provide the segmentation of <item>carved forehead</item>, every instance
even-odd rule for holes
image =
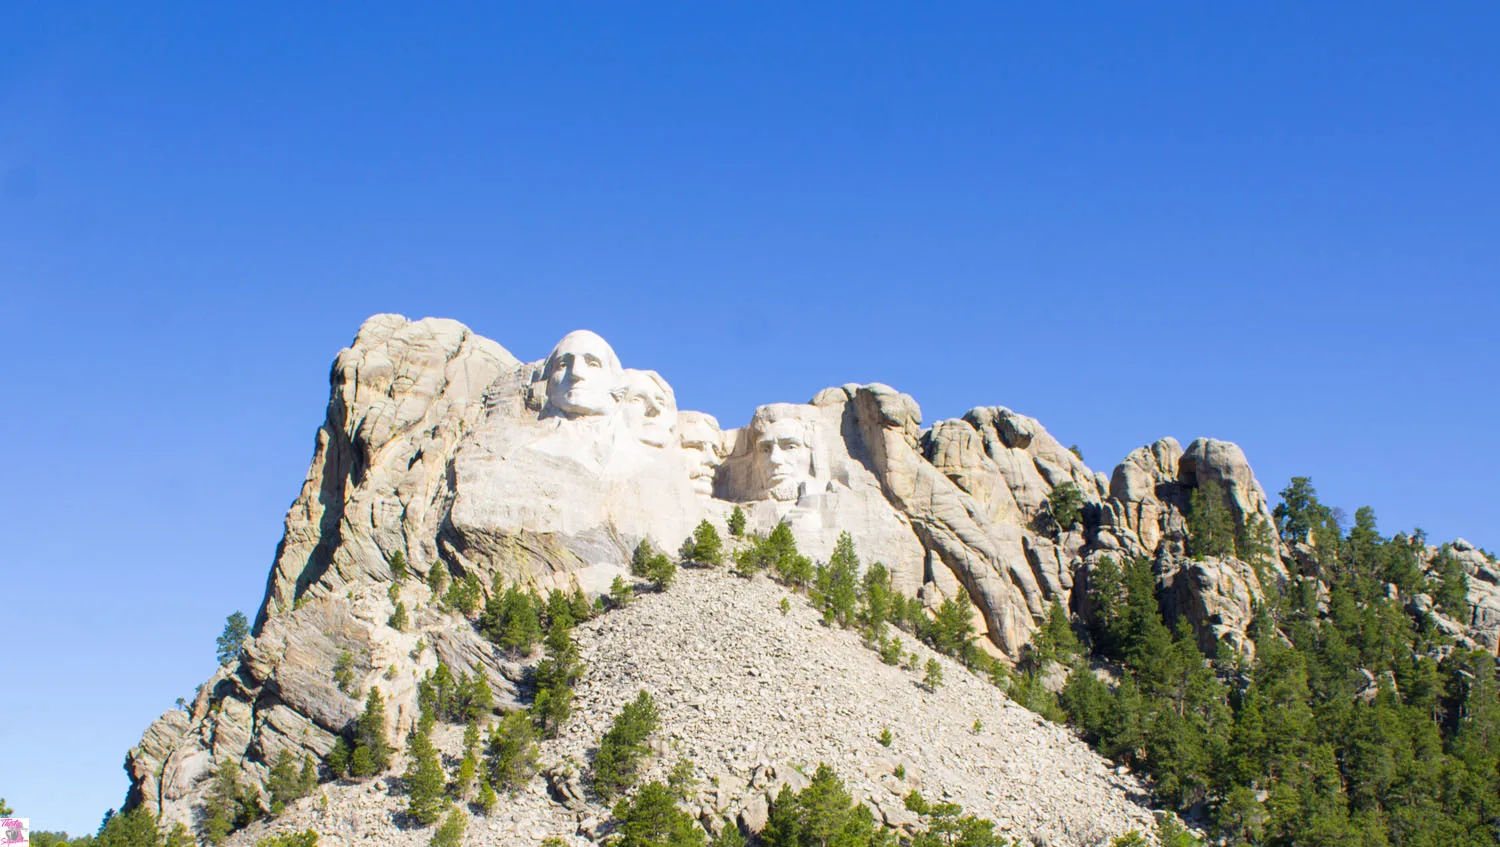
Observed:
[[[717,452],[723,452],[723,434],[714,418],[697,412],[683,412],[679,414],[678,425],[681,441],[685,446],[710,446]]]
[[[564,336],[557,344],[549,356],[544,370],[545,374],[550,375],[559,359],[565,354],[580,355],[591,354],[601,359],[609,370],[617,373],[621,370],[620,361],[610,345],[600,336],[590,330],[576,330]]]
[[[750,428],[755,434],[755,441],[792,436],[799,437],[804,443],[811,444],[813,432],[813,423],[805,417],[804,408],[791,404],[772,404],[758,409],[752,418]]]
[[[627,395],[660,401],[675,408],[675,395],[671,388],[657,372],[649,370],[643,370],[626,369]]]

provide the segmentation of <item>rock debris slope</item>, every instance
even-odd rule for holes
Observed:
[[[630,605],[581,625],[574,631],[588,671],[577,689],[576,713],[556,740],[542,742],[542,774],[488,817],[473,818],[467,843],[535,843],[552,836],[583,845],[609,811],[574,777],[623,705],[642,689],[652,692],[662,716],[656,754],[643,776],[660,780],[682,756],[694,761],[699,787],[687,806],[711,828],[727,817],[763,823],[767,802],[784,782],[799,789],[820,762],[834,766],[853,793],[893,827],[916,821],[901,802],[910,790],[959,803],[967,810],[994,820],[999,830],[1033,844],[1094,846],[1131,829],[1151,832],[1153,816],[1142,804],[1147,792],[1063,729],[1010,702],[999,690],[943,657],[947,682],[932,693],[919,685],[921,673],[883,664],[852,632],[825,627],[806,600],[793,596],[788,615],[777,607],[787,590],[763,577],[747,580],[717,571],[684,570],[668,592],[643,595]],[[401,801],[378,779],[368,786],[329,785],[326,812],[310,797],[273,825],[259,824],[234,838],[246,847],[268,831],[313,826],[335,847],[365,843],[424,844],[431,832],[397,826]],[[907,638],[923,662],[935,653]],[[449,753],[458,755],[456,729],[448,730]],[[888,749],[876,739],[888,727],[894,736]]]

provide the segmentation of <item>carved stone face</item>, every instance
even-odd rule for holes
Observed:
[[[791,418],[763,421],[756,427],[753,445],[759,477],[770,497],[777,500],[796,499],[801,483],[813,478],[811,428],[807,422]]]
[[[664,380],[653,371],[641,371],[626,369],[627,389],[622,410],[628,427],[642,443],[655,447],[666,447],[671,441],[678,423],[678,415],[673,392]]]
[[[615,409],[625,389],[624,374],[616,354],[603,338],[588,330],[578,330],[565,335],[551,353],[543,370],[547,386],[547,407],[570,418],[608,414]]]
[[[723,433],[714,419],[701,413],[683,412],[679,417],[681,445],[688,465],[688,474],[695,493],[706,495],[712,495],[716,469],[724,457]]]

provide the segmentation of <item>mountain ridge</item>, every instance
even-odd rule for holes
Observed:
[[[400,737],[418,724],[418,676],[442,665],[489,680],[501,709],[524,706],[526,670],[494,648],[464,615],[442,608],[440,592],[392,578],[397,555],[416,578],[472,583],[485,595],[507,584],[604,595],[641,540],[672,551],[701,520],[725,527],[733,508],[760,534],[785,523],[813,558],[828,559],[838,535],[849,532],[865,558],[886,564],[896,590],[932,608],[957,597],[970,602],[978,647],[1007,664],[1019,660],[1055,605],[1089,617],[1089,578],[1103,559],[1154,559],[1168,613],[1188,623],[1201,649],[1254,657],[1251,621],[1269,586],[1287,584],[1290,565],[1315,554],[1310,544],[1288,544],[1271,529],[1277,520],[1242,451],[1228,441],[1164,439],[1131,452],[1109,477],[1090,469],[1035,421],[1002,407],[983,407],[924,428],[916,401],[882,384],[840,386],[819,392],[809,403],[759,406],[745,427],[723,431],[710,416],[678,410],[670,387],[655,372],[626,369],[597,335],[572,332],[545,361],[526,363],[454,321],[377,315],[366,322],[332,367],[330,401],[303,489],[291,508],[251,638],[239,657],[201,687],[189,710],[169,712],[151,726],[126,759],[131,785],[126,806],[197,826],[211,773],[223,762],[235,762],[254,786],[264,786],[273,760],[283,751],[325,762],[360,712],[359,692],[378,686],[391,705],[393,734]],[[1468,545],[1452,545],[1471,575],[1469,620],[1441,619],[1452,637],[1494,653],[1500,617],[1494,562]],[[1225,556],[1190,555],[1193,519],[1213,511],[1232,537]],[[397,602],[412,610],[411,632],[390,626]],[[352,656],[352,686],[334,680],[344,655]],[[1256,533],[1253,554],[1239,549]]]

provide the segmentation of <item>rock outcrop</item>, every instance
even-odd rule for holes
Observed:
[[[924,429],[917,401],[883,384],[845,385],[820,391],[809,403],[758,406],[740,428],[723,430],[711,416],[680,409],[670,385],[654,371],[625,367],[604,339],[585,331],[571,333],[545,358],[527,363],[454,321],[381,315],[369,319],[333,364],[329,405],[303,488],[289,511],[253,633],[240,658],[202,685],[190,709],[160,717],[129,754],[130,804],[190,823],[213,765],[236,761],[253,784],[264,783],[269,762],[282,750],[324,757],[361,708],[360,693],[378,685],[387,697],[396,732],[404,732],[416,715],[414,680],[438,662],[488,678],[503,707],[514,706],[523,669],[505,661],[468,620],[435,604],[427,576],[476,583],[485,594],[510,584],[604,593],[642,539],[673,552],[702,519],[723,527],[732,509],[741,508],[753,533],[788,524],[806,554],[825,560],[844,531],[852,534],[863,560],[888,565],[898,590],[931,603],[966,594],[987,645],[1000,658],[1015,659],[1054,603],[1086,612],[1081,597],[1088,567],[1102,556],[1151,558],[1170,608],[1194,625],[1201,647],[1251,651],[1245,630],[1267,580],[1285,579],[1281,542],[1271,535],[1256,562],[1186,557],[1187,518],[1194,489],[1214,482],[1240,531],[1273,523],[1267,500],[1239,447],[1201,438],[1186,448],[1167,438],[1133,452],[1108,477],[1092,470],[1033,419],[1001,407],[982,407]],[[1500,582],[1493,562],[1465,548],[1475,610],[1468,625],[1493,647],[1500,624]],[[1082,518],[1068,527],[1048,523],[1054,492],[1065,483],[1078,491]],[[411,611],[411,625],[401,632],[387,624],[398,601]],[[414,578],[397,584],[391,562],[399,553]]]

